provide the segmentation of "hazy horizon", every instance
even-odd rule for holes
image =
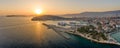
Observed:
[[[56,15],[67,14],[71,14],[85,12],[89,11],[90,12],[98,12],[109,11],[120,10],[120,0],[76,0],[78,1],[72,0],[0,0],[0,7],[1,5],[0,9],[1,7],[0,11],[0,15],[11,15],[11,14],[15,15],[13,14],[18,15],[32,15],[36,14],[34,12],[35,9],[40,9],[38,8],[42,9],[43,13],[42,11],[42,14],[49,14]]]

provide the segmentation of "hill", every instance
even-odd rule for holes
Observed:
[[[32,20],[34,21],[39,20],[43,20],[41,21],[45,20],[43,21],[48,20],[64,20],[65,18],[53,15],[43,15],[41,16],[33,17]]]
[[[100,12],[86,12],[74,14],[66,14],[61,16],[72,16],[75,17],[73,16],[84,17],[102,17],[113,16],[117,16],[115,15],[120,16],[120,10],[115,10],[117,11],[112,11]]]

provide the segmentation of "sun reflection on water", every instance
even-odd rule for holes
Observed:
[[[41,40],[45,38],[45,28],[42,24],[42,22],[37,22],[36,24],[36,28],[35,37],[36,43],[39,43],[43,42],[45,40]],[[38,41],[39,41],[40,42],[38,42]]]

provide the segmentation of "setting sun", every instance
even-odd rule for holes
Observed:
[[[36,8],[35,13],[39,15],[40,14],[42,13],[42,9],[37,9]]]

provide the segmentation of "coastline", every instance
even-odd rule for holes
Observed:
[[[102,41],[99,41],[86,36],[87,35],[81,34],[83,33],[75,32],[77,33],[70,32],[67,30],[68,31],[64,30],[64,32],[69,33],[71,34],[80,36],[87,39],[98,43],[102,43],[111,44],[120,45],[120,43],[118,42],[110,36],[110,35],[109,33],[109,38],[113,40],[114,41],[108,41],[110,40],[104,41],[106,40]],[[46,26],[51,29],[52,29],[57,33],[61,35],[61,34],[57,32],[61,32],[60,27],[58,27],[54,25],[49,25],[44,23],[42,24]],[[62,35],[62,36],[66,38],[66,37]],[[63,30],[62,29],[62,31],[63,31]]]
[[[68,33],[80,36],[87,39],[98,43],[102,43],[111,44],[120,45],[120,43],[116,42],[103,41],[98,41],[94,39],[88,37],[80,33],[78,33],[66,32]],[[116,41],[115,39],[114,41]]]

